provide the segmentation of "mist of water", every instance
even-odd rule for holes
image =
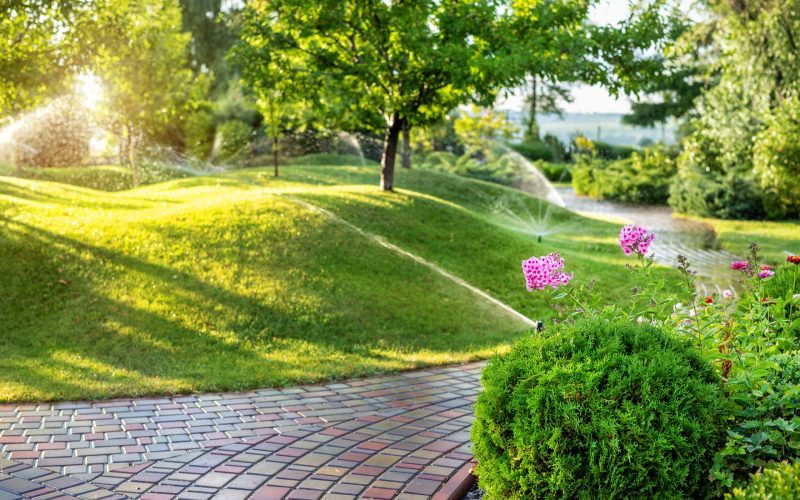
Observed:
[[[553,185],[535,165],[522,155],[501,142],[497,142],[494,147],[502,151],[503,157],[507,158],[516,164],[520,169],[523,175],[518,179],[516,187],[521,190],[546,201],[561,208],[566,208],[566,203],[562,197]]]

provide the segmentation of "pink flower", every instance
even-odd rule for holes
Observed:
[[[763,270],[758,273],[758,277],[762,279],[766,279],[771,277],[774,275],[774,271],[768,269],[764,269],[766,270]]]
[[[733,297],[733,293],[731,290],[727,289],[722,292],[722,294],[723,298],[728,299],[732,298]]]
[[[787,261],[791,263],[796,265],[800,264],[800,255],[791,255],[787,257]]]
[[[761,270],[773,270],[773,266],[764,264],[766,265],[761,265]]]
[[[568,284],[574,275],[563,272],[564,260],[555,252],[539,258],[533,257],[522,262],[522,267],[525,277],[528,291],[538,290],[542,290],[549,286],[555,289],[561,286]]]
[[[619,235],[619,241],[623,251],[627,255],[634,253],[645,255],[655,237],[654,233],[649,232],[646,228],[629,224],[622,228]]]
[[[735,270],[744,271],[748,269],[749,265],[747,261],[733,261],[731,265],[731,269]]]

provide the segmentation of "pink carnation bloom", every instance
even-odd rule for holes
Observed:
[[[731,269],[743,271],[748,269],[749,265],[747,261],[733,261],[731,265]]]
[[[564,260],[555,252],[539,258],[533,257],[522,262],[522,267],[525,277],[528,291],[538,290],[542,290],[549,286],[555,289],[561,286],[568,284],[574,275],[563,272]]]
[[[761,271],[758,274],[759,278],[764,279],[772,277],[774,275],[774,271],[766,269]]]
[[[622,228],[619,235],[619,241],[623,251],[627,255],[634,253],[645,255],[655,237],[654,233],[649,232],[646,228],[629,224]]]

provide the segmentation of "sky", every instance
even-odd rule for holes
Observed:
[[[572,89],[573,102],[565,104],[563,108],[568,113],[627,113],[630,109],[629,99],[623,95],[616,98],[612,96],[602,86],[592,86],[581,84],[575,84]],[[590,19],[597,24],[614,24],[626,18],[630,11],[629,0],[603,0],[595,5],[590,13]],[[521,110],[523,106],[522,96],[512,95],[499,104],[500,108],[516,109]]]

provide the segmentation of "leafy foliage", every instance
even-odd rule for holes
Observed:
[[[157,136],[165,131],[174,120],[178,120],[194,97],[205,92],[207,83],[202,78],[194,79],[187,60],[187,45],[191,36],[181,31],[181,10],[177,0],[142,0],[135,2],[116,0],[94,0],[96,5],[82,13],[86,18],[82,24],[87,30],[86,36],[93,48],[89,66],[104,82],[106,118],[109,128],[117,133],[121,141],[125,143],[126,158],[130,164],[135,185],[139,182],[136,153],[145,137]]]
[[[766,213],[770,218],[791,219],[800,218],[800,165],[800,144],[797,139],[800,135],[800,98],[793,97],[783,101],[766,119],[766,128],[757,135],[754,148],[753,165],[763,191],[763,197]]]
[[[509,354],[493,359],[482,374],[484,388],[475,406],[476,418],[472,433],[481,485],[489,498],[524,498],[579,497],[588,493],[601,497],[700,496],[708,490],[707,472],[714,453],[724,438],[725,419],[728,409],[714,370],[689,347],[657,328],[603,316],[557,326],[519,341]]]
[[[796,461],[792,463],[786,462],[769,466],[755,475],[747,486],[734,489],[731,495],[725,497],[737,500],[791,500],[800,498],[800,462]]]
[[[553,151],[549,145],[540,141],[526,141],[524,142],[510,144],[510,147],[531,161],[542,160],[548,162],[553,161],[554,157]]]
[[[675,163],[663,146],[655,146],[645,149],[643,153],[634,152],[629,160],[624,160],[611,162],[580,155],[577,164],[572,170],[572,182],[577,193],[603,199],[635,204],[665,204],[668,199],[670,182],[676,171]]]
[[[68,81],[69,66],[76,62],[79,44],[74,24],[76,11],[84,7],[88,0],[4,0],[0,16],[0,98],[0,118],[6,113],[18,112],[38,103],[43,97],[57,93]]]
[[[798,265],[778,268],[775,276],[782,276],[773,283],[773,277],[765,281],[755,277],[750,278],[747,293],[738,304],[734,313],[729,315],[713,309],[703,321],[703,338],[701,346],[708,358],[720,362],[730,399],[737,404],[734,424],[729,431],[726,445],[717,455],[712,475],[726,487],[743,483],[748,474],[772,462],[800,457],[800,357],[792,350],[797,348],[796,340],[800,335],[800,311],[794,294],[798,278]],[[755,252],[751,258],[751,268],[757,269],[758,261]],[[719,349],[713,350],[715,344]]]
[[[684,152],[678,161],[680,173],[673,189],[671,205],[679,211],[696,214],[728,218],[791,217],[797,214],[796,200],[788,193],[796,191],[797,154],[794,143],[798,127],[794,101],[800,94],[800,71],[796,62],[800,37],[800,3],[796,0],[756,0],[749,2],[714,2],[709,4],[711,18],[717,27],[712,32],[714,39],[713,44],[722,48],[715,66],[720,74],[719,83],[703,93],[697,104],[698,116],[689,122],[690,133],[684,142]]]
[[[242,44],[237,51],[246,81],[259,93],[279,92],[313,101],[329,120],[344,128],[356,123],[385,133],[380,186],[391,191],[398,138],[402,130],[438,122],[457,106],[469,102],[491,104],[500,88],[518,86],[530,73],[542,77],[569,77],[630,89],[637,87],[638,76],[654,65],[640,55],[665,38],[659,4],[645,10],[640,16],[617,27],[598,27],[586,22],[591,2],[554,2],[493,0],[441,2],[423,0],[400,2],[257,0],[247,4]]]
[[[223,161],[234,159],[241,156],[249,143],[251,138],[252,132],[250,125],[239,120],[229,120],[222,123],[217,127],[217,131],[219,142],[219,148],[217,158]]]

